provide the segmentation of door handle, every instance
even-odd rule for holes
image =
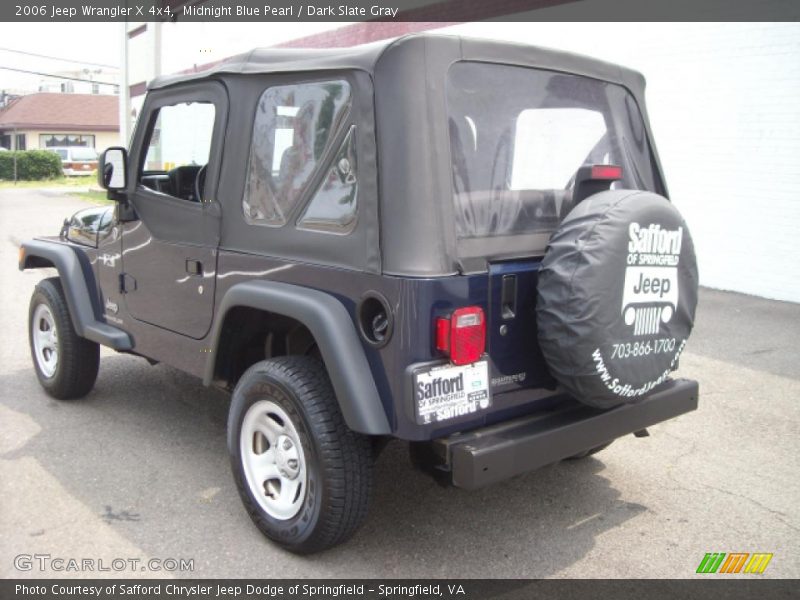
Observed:
[[[191,275],[195,275],[202,276],[203,272],[202,264],[199,260],[186,259],[186,272]]]

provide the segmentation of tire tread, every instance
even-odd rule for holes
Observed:
[[[301,405],[307,428],[317,448],[324,491],[319,520],[312,534],[300,543],[294,544],[279,540],[273,540],[295,553],[306,554],[318,552],[344,542],[352,536],[366,518],[372,495],[373,463],[370,437],[352,431],[346,425],[325,368],[317,359],[307,356],[284,356],[257,363],[247,370],[236,387],[246,386],[265,376],[276,379],[292,392]],[[263,517],[260,510],[240,487],[240,492],[251,517],[260,530],[269,536],[268,529],[262,522]],[[229,437],[229,445],[232,456],[238,447]],[[229,421],[229,431],[233,431],[234,423]],[[235,416],[232,409],[231,420]]]
[[[37,285],[31,299],[29,314],[29,330],[32,360],[39,380],[46,392],[53,397],[60,400],[70,400],[84,397],[91,391],[95,384],[99,368],[99,345],[78,335],[75,330],[69,311],[61,281],[58,277],[43,279]],[[49,307],[53,315],[58,333],[58,365],[56,373],[52,378],[48,378],[39,370],[32,341],[32,320],[35,307],[41,304],[42,298]]]

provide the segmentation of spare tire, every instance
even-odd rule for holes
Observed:
[[[687,226],[676,208],[664,197],[646,191],[614,190],[595,194],[579,204],[568,214],[551,240],[541,266],[537,288],[537,321],[540,346],[553,377],[570,393],[583,403],[600,408],[607,408],[640,400],[664,382],[675,369],[693,326],[697,299],[698,275],[693,244]]]

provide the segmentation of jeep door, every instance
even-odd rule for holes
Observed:
[[[137,219],[123,223],[121,284],[128,313],[135,319],[197,339],[205,337],[212,321],[220,222],[220,207],[216,197],[217,185],[228,106],[227,94],[223,85],[217,82],[207,81],[150,92],[144,105],[131,150],[131,176],[135,178],[128,195]]]

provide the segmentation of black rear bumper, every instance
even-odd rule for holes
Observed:
[[[666,382],[659,391],[637,403],[603,411],[575,403],[556,410],[524,417],[466,433],[462,433],[433,441],[433,451],[442,462],[439,468],[449,472],[453,486],[469,489],[478,488],[570,457],[618,438],[696,409],[698,405],[699,386],[696,381],[679,379]]]

